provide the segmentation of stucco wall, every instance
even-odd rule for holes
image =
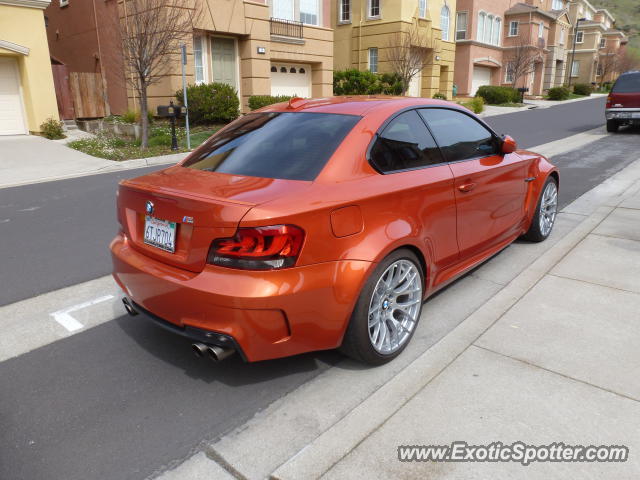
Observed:
[[[43,10],[36,8],[19,7],[0,4],[0,39],[29,48],[28,55],[17,54],[8,50],[0,49],[0,55],[7,55],[14,56],[18,62],[25,112],[29,131],[40,132],[40,124],[49,117],[59,119],[58,113],[44,22]]]

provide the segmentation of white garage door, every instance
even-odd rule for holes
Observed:
[[[22,102],[20,92],[19,74],[16,60],[12,58],[0,58],[0,135],[26,134]]]
[[[296,64],[272,63],[271,68],[271,95],[280,95],[295,96],[305,98],[311,97],[311,66],[304,64]]]
[[[492,69],[485,67],[474,67],[473,72],[472,84],[472,88],[471,95],[475,95],[479,87],[486,85],[491,85],[491,79]]]

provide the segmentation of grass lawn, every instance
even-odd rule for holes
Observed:
[[[519,103],[507,102],[509,103],[504,103],[495,105],[493,106],[503,107],[507,107],[518,108],[526,106],[524,103]]]
[[[100,133],[94,138],[74,141],[66,144],[70,147],[96,157],[119,161],[157,156],[188,151],[186,147],[186,134],[184,128],[177,128],[178,146],[178,151],[171,150],[171,131],[168,125],[155,125],[150,128],[149,147],[144,150],[140,148],[140,141],[135,139],[119,137],[109,133]],[[197,147],[223,126],[221,125],[193,127],[190,135],[192,150]]]

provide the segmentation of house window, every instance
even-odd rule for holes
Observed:
[[[509,36],[518,36],[518,28],[519,26],[518,21],[511,21],[509,27]]]
[[[369,71],[373,73],[377,73],[378,71],[378,48],[373,47],[368,49]]]
[[[462,40],[466,39],[467,29],[467,19],[468,17],[467,12],[457,12],[456,33],[456,40]]]
[[[206,77],[204,55],[204,47],[205,43],[202,36],[195,36],[193,45],[194,57],[195,83],[198,84],[206,83]]]
[[[565,30],[566,29],[562,28],[560,30],[559,44],[562,45],[564,45],[565,41]]]
[[[491,38],[493,38],[493,14],[492,16],[491,14],[487,16],[487,21],[484,26],[484,38],[482,41],[485,43],[491,43]]]
[[[442,32],[442,40],[447,41],[449,40],[450,18],[450,10],[446,5],[441,8],[441,18],[440,24]]]
[[[498,46],[500,45],[501,27],[501,19],[497,17],[494,21],[494,24],[492,40],[491,44]]]
[[[571,75],[572,77],[576,77],[579,75],[580,67],[580,61],[576,61],[573,61],[571,69]]]
[[[591,11],[587,10],[586,15],[585,13],[585,18],[589,21],[593,19]]]
[[[319,0],[300,0],[300,22],[311,25],[319,25]]]
[[[273,16],[278,19],[289,20],[294,20],[294,9],[293,0],[273,0],[272,6]]]
[[[576,34],[576,43],[583,43],[584,37],[584,32],[582,31],[578,31]]]
[[[539,29],[538,34],[539,38],[543,38],[544,36],[544,24],[541,22],[539,25]]]
[[[380,0],[368,0],[369,4],[368,13],[369,18],[376,18],[380,17]]]
[[[606,38],[601,38],[600,41],[600,48],[605,48],[606,44]]]
[[[508,62],[506,66],[505,73],[505,83],[508,83],[513,84],[515,79],[514,78],[514,66],[513,62]]]
[[[563,1],[561,0],[553,0],[552,5],[552,9],[555,10],[562,10],[564,7]]]
[[[476,37],[478,41],[483,41],[484,36],[484,32],[486,21],[486,15],[484,12],[480,12],[478,16],[478,22],[477,37]]]
[[[419,15],[421,18],[425,18],[426,16],[427,4],[427,0],[418,0],[418,5]]]
[[[598,64],[597,69],[597,76],[602,76],[603,72],[603,66],[600,64]]]
[[[340,10],[339,15],[339,21],[342,23],[347,23],[351,21],[351,0],[340,0],[339,3]]]

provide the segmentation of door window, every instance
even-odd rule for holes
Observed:
[[[476,120],[465,114],[454,110],[444,109],[420,109],[420,113],[427,123],[440,147],[447,161],[451,162],[474,158],[483,157],[498,154],[499,150],[498,141],[490,131]]]
[[[388,172],[425,167],[443,162],[440,152],[434,140],[416,111],[412,110],[399,115],[387,125],[376,141],[371,151],[370,158],[373,165],[381,172]]]

